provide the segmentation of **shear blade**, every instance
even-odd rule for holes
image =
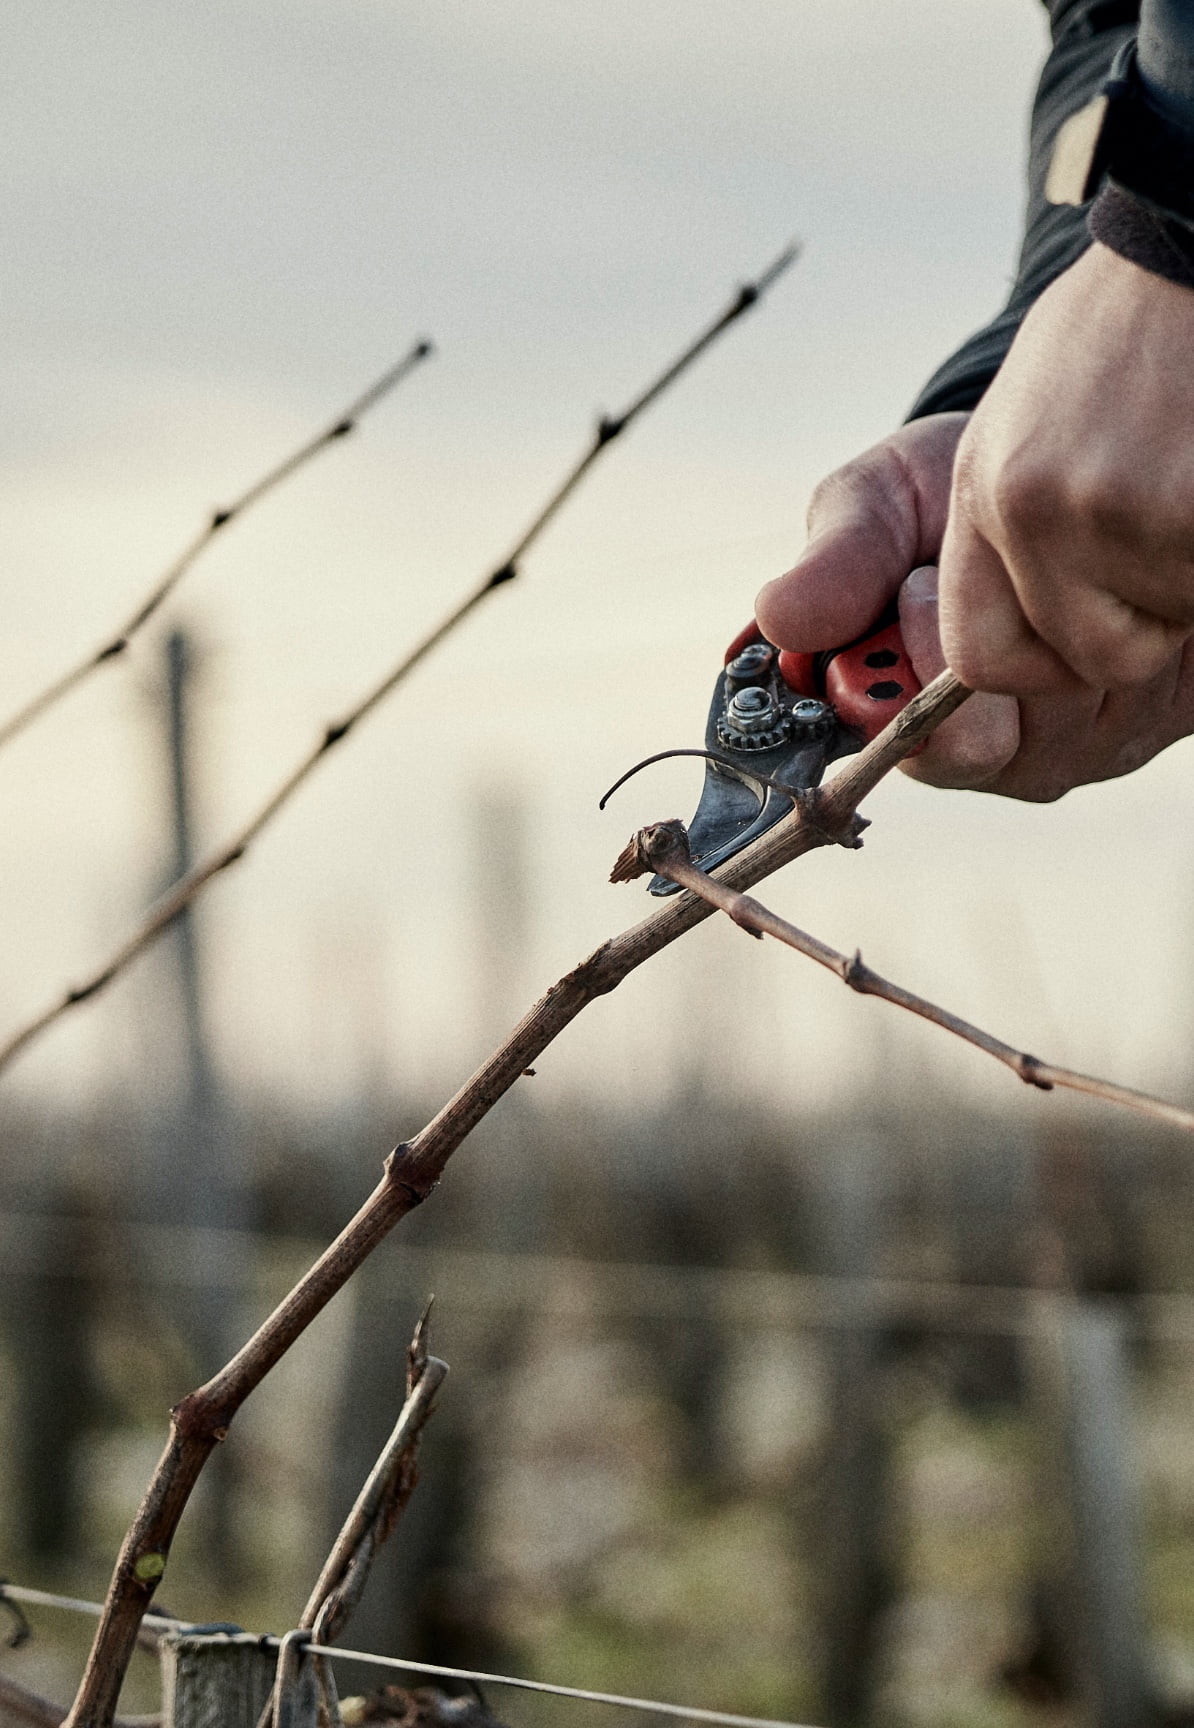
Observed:
[[[759,751],[729,753],[717,739],[716,723],[724,702],[724,676],[718,682],[711,708],[706,747],[718,752],[719,760],[706,763],[704,790],[688,831],[692,860],[707,871],[726,861],[776,824],[792,809],[797,790],[818,785],[830,760],[857,746],[837,727],[827,736]],[[659,898],[678,892],[676,884],[657,874],[649,884],[649,892]],[[792,790],[789,794],[752,776],[751,769]]]
[[[712,869],[766,831],[791,810],[793,802],[791,798],[711,762],[707,767],[704,792],[689,829],[689,842],[693,861],[706,870]],[[657,896],[666,896],[677,892],[677,885],[658,875],[651,880],[648,891]]]

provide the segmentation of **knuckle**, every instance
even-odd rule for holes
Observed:
[[[956,789],[958,784],[948,763],[942,763],[935,758],[930,760],[925,757],[905,758],[899,765],[901,772],[907,777],[919,783],[942,789]]]
[[[1027,638],[986,644],[977,636],[963,651],[950,656],[950,665],[958,677],[973,690],[994,695],[1012,696],[1020,699],[1069,689],[1078,681],[1062,659],[1043,642]]]
[[[818,518],[856,505],[870,494],[875,487],[877,477],[868,453],[850,461],[821,479],[814,488],[810,498],[807,516],[809,530],[813,530]]]
[[[906,467],[891,441],[884,441],[859,454],[821,479],[813,489],[808,506],[807,521],[810,532],[814,531],[818,520],[834,515],[863,514],[887,521],[898,513],[909,486]]]
[[[1039,804],[1055,803],[1073,789],[1074,782],[1068,777],[1055,772],[1038,770],[1036,778],[1027,782],[1013,794],[1022,801]]]
[[[811,492],[806,513],[806,526],[810,534],[814,532],[817,518],[824,513],[831,500],[836,500],[839,491],[841,470],[836,470],[818,481]]]
[[[1076,453],[1070,468],[1068,491],[1073,514],[1084,523],[1092,540],[1106,539],[1124,543],[1130,551],[1150,561],[1161,560],[1174,569],[1189,565],[1193,518],[1188,468],[1176,470],[1160,461],[1149,461],[1149,454],[1133,447],[1127,451]]]
[[[1035,804],[1048,804],[1057,802],[1072,788],[1069,784],[1047,780],[1012,783],[1005,789],[1001,788],[1006,795],[1020,802]]]
[[[1068,641],[1062,646],[1067,660],[1081,678],[1098,687],[1121,688],[1144,684],[1159,676],[1178,656],[1187,632],[1107,596],[1098,610],[1071,621]]]
[[[1129,738],[1120,745],[1103,777],[1108,778],[1120,777],[1134,772],[1150,760],[1162,746],[1150,734]]]
[[[815,486],[810,496],[807,514],[807,525],[810,532],[814,532],[819,519],[837,512],[853,503],[865,489],[865,483],[860,473],[861,459],[855,459],[823,477]]]
[[[1007,533],[1018,536],[1036,537],[1056,524],[1063,502],[1063,495],[1056,475],[1050,466],[1039,461],[1028,452],[1021,452],[1005,461],[992,484],[992,505],[996,519]]]
[[[974,505],[981,491],[984,463],[981,444],[973,426],[963,434],[957,450],[952,472],[951,487],[954,502],[968,513],[973,513]]]
[[[1150,508],[1136,478],[1122,469],[1084,468],[1076,466],[1070,475],[1067,488],[1068,512],[1098,541],[1137,541],[1150,526]]]
[[[1040,750],[1032,750],[1016,758],[989,784],[988,790],[1019,802],[1035,804],[1056,803],[1084,778],[1068,764],[1058,765],[1042,756]]]
[[[980,636],[969,634],[961,640],[950,645],[949,664],[956,676],[971,689],[980,691],[1000,688],[1006,669],[1000,656],[996,655]]]

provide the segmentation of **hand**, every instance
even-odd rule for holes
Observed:
[[[946,414],[907,426],[821,484],[810,506],[810,545],[795,568],[759,596],[759,623],[782,647],[824,648],[859,634],[897,591],[905,643],[922,682],[949,663],[971,687],[1004,693],[972,697],[907,768],[913,776],[939,785],[968,786],[1032,800],[1055,799],[1074,786],[1130,772],[1194,728],[1194,460],[1188,433],[1194,414],[1194,295],[1096,247],[1041,297],[974,418]],[[941,632],[935,572],[912,566],[941,556]]]
[[[918,675],[925,684],[945,667],[937,626],[936,563],[944,536],[955,453],[969,416],[945,413],[907,425],[824,480],[814,493],[808,513],[809,545],[794,569],[766,587],[757,599],[757,618],[764,633],[781,647],[810,651],[838,646],[861,635],[897,595],[904,641]],[[904,768],[919,778],[950,787],[987,785],[1015,755],[1019,743],[1018,704],[1006,696],[975,695],[935,733],[925,751]]]
[[[1194,292],[1136,267],[1097,243],[1043,294],[1029,314],[960,444],[941,562],[942,633],[949,664],[975,689],[1057,698],[1137,687],[1147,704],[1152,683],[1180,680],[1183,648],[1194,630]]]

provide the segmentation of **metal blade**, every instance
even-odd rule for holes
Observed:
[[[776,672],[774,650],[762,642],[748,648],[718,676],[709,712],[704,746],[719,758],[707,763],[703,793],[688,831],[692,858],[702,869],[710,870],[733,856],[783,818],[793,808],[794,798],[759,777],[795,791],[817,786],[830,762],[859,748],[859,739],[840,725],[832,707],[789,690]],[[649,892],[660,898],[677,893],[677,885],[658,875],[649,883]]]

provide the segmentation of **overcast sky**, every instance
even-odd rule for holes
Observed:
[[[425,334],[440,353],[345,442],[224,537],[134,652],[0,757],[4,1031],[103,956],[151,894],[163,856],[160,741],[154,694],[164,628],[185,622],[203,643],[197,702],[203,839],[227,835],[332,719],[499,557],[585,442],[596,410],[617,408],[795,234],[806,254],[768,300],[617,447],[508,587],[348,744],[247,859],[210,891],[201,917],[213,1028],[223,1068],[238,1081],[303,1099],[384,1080],[426,1094],[458,1081],[511,1015],[597,941],[648,909],[636,890],[605,885],[609,864],[637,822],[690,810],[700,776],[669,767],[597,815],[597,795],[636,756],[700,739],[711,680],[759,585],[799,551],[804,503],[818,476],[896,424],[927,372],[1002,300],[1017,243],[1026,110],[1044,47],[1044,12],[1029,0],[755,0],[749,4],[529,1],[501,7],[402,0],[97,0],[8,7],[4,33],[2,542],[7,624],[0,660],[5,712],[109,631],[203,520]],[[812,859],[775,882],[770,898],[817,931],[1052,1057],[1179,1089],[1188,1041],[1187,748],[1127,782],[1043,811],[897,785],[878,794],[865,853]],[[920,1028],[875,1029],[884,1011],[800,970],[795,958],[707,927],[591,1013],[541,1067],[540,1088],[660,1086],[714,1038],[714,1084],[843,1094],[901,1066],[1009,1100],[1015,1085]],[[48,1036],[5,1085],[83,1098],[106,1086],[146,1092],[163,1062],[147,966]],[[524,912],[501,887],[480,815],[524,810]]]

